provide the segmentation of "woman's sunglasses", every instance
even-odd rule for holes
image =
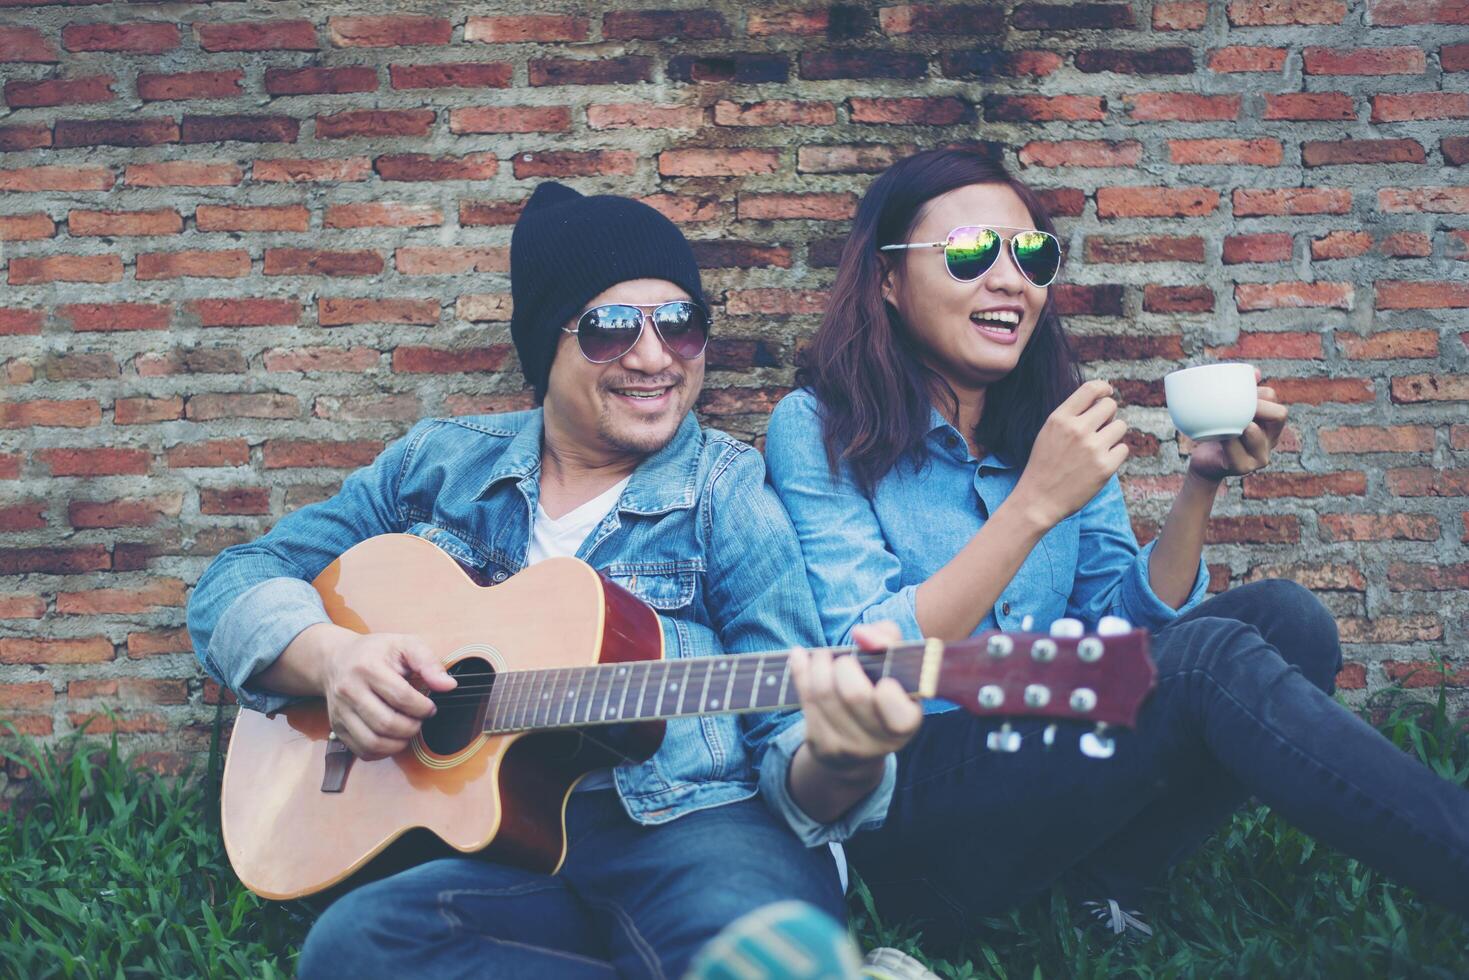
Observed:
[[[955,281],[967,283],[976,281],[990,270],[999,256],[1002,245],[1008,241],[1015,263],[1027,281],[1040,289],[1049,286],[1058,275],[1061,258],[1061,247],[1057,238],[1048,232],[1031,229],[979,226],[962,226],[952,229],[944,242],[900,244],[881,246],[880,250],[943,248],[947,272]],[[1015,232],[1009,237],[1001,236],[1001,231]]]
[[[698,304],[685,299],[656,305],[608,304],[594,307],[581,314],[575,327],[562,327],[563,332],[576,334],[581,353],[590,362],[600,364],[615,361],[633,350],[639,341],[646,321],[650,320],[661,341],[673,353],[683,360],[697,359],[704,351],[708,340],[710,320],[708,312]]]

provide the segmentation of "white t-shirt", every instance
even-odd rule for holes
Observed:
[[[527,557],[527,566],[552,557],[575,556],[586,538],[612,509],[630,480],[630,475],[596,497],[580,505],[557,519],[552,519],[538,503],[531,531]],[[576,791],[614,787],[611,769],[592,770],[577,783]]]

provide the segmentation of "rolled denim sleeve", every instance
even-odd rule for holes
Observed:
[[[765,468],[759,453],[741,446],[717,469],[710,484],[711,506],[706,510],[709,541],[708,598],[710,614],[724,650],[733,653],[767,651],[795,646],[820,646],[824,643],[797,536],[780,502],[765,481]],[[809,817],[790,796],[787,780],[790,760],[804,739],[805,725],[798,712],[741,715],[745,743],[758,772],[761,795],[809,847],[848,837],[857,827],[885,816],[892,789],[892,778],[853,806],[837,821],[825,825]],[[895,759],[889,755],[887,770],[895,771]]]
[[[853,627],[883,620],[894,620],[908,642],[924,639],[916,617],[916,585],[902,585],[902,563],[888,546],[870,500],[860,491],[845,463],[833,475],[827,463],[822,441],[822,423],[815,397],[800,389],[784,398],[773,413],[766,436],[766,460],[771,482],[796,529],[826,639],[833,644],[851,644]]]
[[[187,623],[196,656],[208,674],[234,692],[244,706],[264,711],[274,710],[292,701],[251,683],[251,679],[273,663],[303,629],[330,619],[310,581],[351,546],[371,536],[398,530],[396,494],[410,449],[433,422],[425,422],[384,450],[374,462],[348,476],[335,496],[283,517],[271,531],[258,540],[224,549],[204,572],[188,600]]]
[[[1149,564],[1156,541],[1140,549],[1131,528],[1119,482],[1114,475],[1077,516],[1081,523],[1075,583],[1068,607],[1068,614],[1093,624],[1104,615],[1120,616],[1136,626],[1152,630],[1160,629],[1206,597],[1208,581],[1207,566],[1201,557],[1188,597],[1179,609],[1174,609],[1157,596],[1150,583]]]

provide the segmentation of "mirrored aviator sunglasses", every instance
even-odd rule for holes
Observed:
[[[952,229],[943,242],[916,243],[881,246],[882,251],[909,249],[943,248],[947,273],[956,281],[966,283],[975,282],[992,268],[1004,244],[1008,242],[1014,262],[1026,280],[1038,288],[1048,287],[1058,276],[1062,251],[1058,238],[1050,233],[1034,229],[1020,229],[983,226],[963,226]],[[1014,232],[1007,238],[1001,231]]]
[[[708,342],[710,319],[706,309],[691,301],[682,300],[655,305],[609,304],[594,307],[581,314],[574,328],[563,328],[564,332],[576,334],[580,351],[589,362],[603,364],[617,360],[636,348],[647,320],[651,319],[655,330],[666,348],[682,360],[693,360],[702,355]]]

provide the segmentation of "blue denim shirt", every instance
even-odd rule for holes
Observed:
[[[337,495],[285,517],[262,539],[225,549],[201,577],[189,601],[188,624],[198,657],[208,673],[235,692],[243,706],[269,712],[291,702],[251,682],[306,627],[329,620],[311,581],[345,550],[369,536],[397,532],[418,535],[444,549],[481,583],[500,583],[523,568],[539,492],[542,420],[540,409],[512,414],[421,421],[370,464],[348,476]],[[701,429],[691,413],[668,445],[638,466],[615,506],[581,546],[578,556],[649,604],[659,614],[669,659],[820,645],[822,634],[791,523],[764,479],[764,464],[756,450],[720,432]],[[816,824],[791,799],[785,784],[789,763],[805,732],[786,715],[720,715],[670,719],[660,750],[646,763],[615,768],[614,779],[629,816],[647,825],[665,822],[692,811],[748,798],[759,792],[808,844],[846,838],[885,812],[896,769],[891,759],[882,786],[833,824]]]
[[[991,453],[976,461],[959,432],[934,409],[923,466],[900,460],[867,497],[858,487],[845,463],[833,480],[823,447],[821,405],[810,391],[802,388],[784,398],[771,416],[765,450],[769,476],[796,527],[828,642],[848,643],[854,626],[888,618],[897,622],[909,641],[922,638],[915,614],[916,588],[954,558],[1014,490],[1022,470]],[[976,633],[991,629],[1020,630],[1027,616],[1041,632],[1059,617],[1074,617],[1093,627],[1103,615],[1118,615],[1145,629],[1158,629],[1204,597],[1209,576],[1202,560],[1185,605],[1177,611],[1158,598],[1149,584],[1148,563],[1153,544],[1140,549],[1129,522],[1118,480],[1113,476],[1085,507],[1053,527],[1038,543],[977,626]],[[934,700],[924,706],[929,713],[954,709],[950,702]]]

